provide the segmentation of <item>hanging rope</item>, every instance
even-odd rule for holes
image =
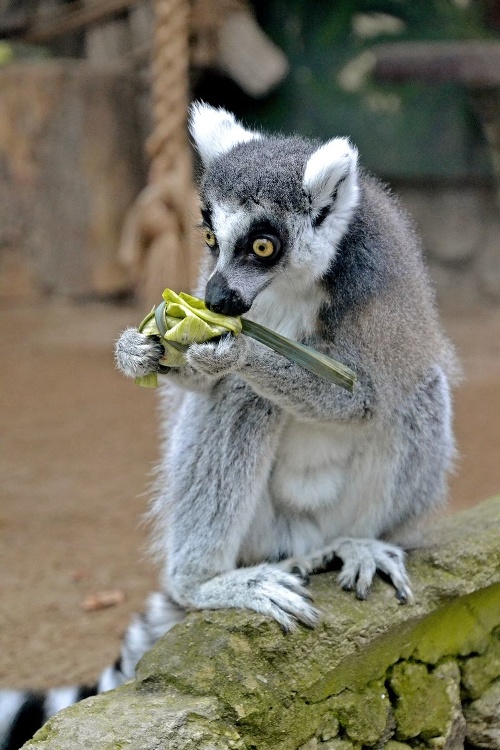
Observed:
[[[125,220],[120,257],[139,280],[140,296],[149,304],[155,303],[166,286],[182,291],[191,289],[194,281],[200,242],[194,227],[199,220],[196,194],[192,182],[192,159],[187,135],[186,122],[189,93],[189,67],[191,58],[198,67],[213,64],[217,54],[217,32],[228,13],[248,7],[245,0],[196,0],[192,7],[187,0],[155,0],[155,24],[152,69],[152,90],[154,130],[146,145],[151,162],[148,185],[140,194]]]
[[[197,220],[196,200],[192,183],[192,162],[186,131],[186,117],[188,101],[189,35],[189,18],[190,10],[188,0],[156,0],[152,71],[152,91],[154,130],[147,143],[147,152],[151,160],[148,185],[139,196],[126,219],[122,239],[121,258],[139,277],[140,294],[148,304],[155,302],[165,286],[171,286],[180,290],[189,289],[193,279],[193,227]]]

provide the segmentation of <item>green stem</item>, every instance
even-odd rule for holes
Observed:
[[[242,332],[286,357],[290,360],[311,372],[353,393],[356,375],[352,370],[333,359],[316,351],[308,346],[291,340],[261,325],[242,317]]]

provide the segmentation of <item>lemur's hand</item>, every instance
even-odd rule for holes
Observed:
[[[120,336],[116,343],[115,350],[115,359],[117,367],[120,370],[128,377],[134,378],[144,376],[159,371],[159,360],[164,352],[163,346],[153,337],[142,334],[135,328],[127,328]]]
[[[236,372],[246,360],[249,344],[244,335],[235,336],[231,334],[224,336],[217,341],[191,345],[186,354],[187,363],[195,369],[209,375],[221,376],[232,372]]]

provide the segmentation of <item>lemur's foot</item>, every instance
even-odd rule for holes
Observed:
[[[278,621],[286,632],[293,630],[299,622],[312,628],[317,624],[319,617],[317,610],[311,605],[312,597],[304,587],[301,578],[271,566],[265,566],[255,577],[252,582],[252,608],[264,614],[268,614]]]
[[[339,538],[332,546],[312,555],[301,558],[289,558],[278,564],[281,569],[298,576],[306,586],[311,573],[327,569],[334,558],[339,558],[343,564],[338,579],[339,583],[344,590],[354,590],[358,599],[362,600],[366,599],[377,570],[386,575],[396,589],[396,597],[400,603],[413,603],[413,596],[404,562],[405,555],[403,550],[392,544],[377,540],[349,538]]]
[[[344,590],[355,590],[357,598],[362,600],[367,598],[374,576],[377,570],[387,575],[396,590],[396,597],[400,603],[413,602],[413,597],[408,576],[406,572],[404,561],[404,552],[399,547],[382,541],[361,539],[342,539],[336,546],[335,555],[341,559],[343,564],[338,580]]]
[[[312,628],[318,623],[319,613],[312,605],[312,598],[298,577],[273,564],[263,564],[252,567],[237,569],[217,576],[194,588],[190,587],[182,593],[182,588],[174,585],[172,592],[176,600],[184,607],[202,609],[217,609],[229,607],[246,608],[271,617],[277,621],[286,632],[294,629],[300,623]]]
[[[310,575],[313,571],[310,561],[305,558],[288,558],[278,563],[279,568],[295,576],[299,579],[303,586],[308,586],[310,582]]]
[[[164,352],[163,346],[154,338],[143,334],[134,328],[127,328],[120,336],[116,343],[115,350],[115,359],[117,367],[128,377],[134,378],[144,376],[159,371],[159,360],[162,356]]]

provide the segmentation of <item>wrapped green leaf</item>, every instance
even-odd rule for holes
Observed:
[[[149,313],[139,326],[139,331],[147,335],[159,337],[166,352],[158,363],[168,367],[181,367],[185,362],[185,352],[190,344],[207,342],[229,332],[236,336],[242,333],[251,337],[292,361],[319,376],[352,392],[356,379],[355,373],[347,367],[333,359],[303,344],[291,340],[261,325],[242,317],[233,317],[211,312],[202,300],[185,293],[177,294],[167,288],[163,294],[163,302]],[[157,387],[157,377],[155,373],[135,379],[137,384],[147,387]]]

